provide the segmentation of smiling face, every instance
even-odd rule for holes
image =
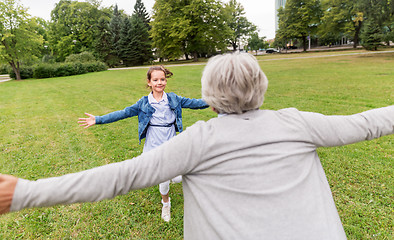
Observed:
[[[158,70],[154,70],[151,74],[151,78],[146,81],[148,81],[148,85],[152,90],[152,92],[158,94],[156,93],[162,94],[166,86],[167,82],[167,80],[163,71]]]

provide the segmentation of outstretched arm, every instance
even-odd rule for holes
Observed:
[[[16,185],[19,179],[13,176],[0,174],[0,214],[3,214],[9,212],[10,210],[11,205]]]
[[[88,116],[88,118],[79,118],[78,124],[79,122],[80,124],[80,126],[84,126],[84,128],[87,128],[96,124],[96,120],[94,115],[87,113],[84,114]]]
[[[156,185],[162,182],[180,175],[185,175],[194,168],[200,157],[200,139],[197,135],[200,131],[198,127],[189,127],[187,131],[173,138],[156,148],[130,160],[110,164],[79,172],[61,176],[31,181],[21,178],[17,179],[7,175],[2,175],[4,181],[0,181],[0,207],[1,213],[16,211],[26,208],[37,207],[47,207],[60,204],[68,204],[86,202],[93,202],[113,198],[118,195],[126,194],[130,191]]]

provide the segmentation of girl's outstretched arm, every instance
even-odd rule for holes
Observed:
[[[91,114],[87,113],[84,114],[88,116],[88,118],[79,118],[78,124],[79,122],[80,124],[80,126],[84,126],[84,128],[87,128],[96,124],[95,116]]]
[[[9,212],[10,210],[15,188],[18,181],[18,178],[15,177],[10,175],[6,175],[0,174],[0,214],[3,214]]]

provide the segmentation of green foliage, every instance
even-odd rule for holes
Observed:
[[[122,24],[120,34],[120,38],[118,44],[119,58],[124,62],[122,63],[126,66],[131,66],[133,61],[132,55],[133,51],[133,47],[132,38],[134,38],[133,34],[132,36],[132,26],[129,17],[125,17],[122,22]]]
[[[112,66],[117,65],[110,62],[111,56],[111,52],[112,47],[111,40],[111,33],[109,29],[109,21],[106,17],[101,17],[97,26],[96,37],[95,36],[96,41],[94,43],[94,48],[96,49],[95,54],[96,54],[98,59],[106,63],[110,66]]]
[[[153,58],[151,48],[152,48],[150,39],[148,29],[141,18],[137,14],[133,14],[131,18],[131,33],[132,38],[129,44],[131,50],[130,55],[130,60],[133,65],[141,65],[145,62],[147,62]]]
[[[156,0],[153,9],[153,15],[151,24],[152,28],[150,32],[153,42],[153,46],[156,50],[158,57],[172,60],[176,59],[182,55],[192,55],[196,62],[199,56],[204,56],[212,54],[219,50],[226,51],[227,41],[231,35],[231,30],[226,23],[226,16],[224,13],[224,9],[219,1],[215,0],[206,0],[176,1]]]
[[[67,57],[66,57],[65,61],[66,63],[71,62],[79,62],[84,63],[96,61],[96,59],[94,55],[91,52],[85,51],[78,54],[72,54]]]
[[[270,45],[265,41],[265,37],[262,37],[260,38],[257,33],[253,33],[249,39],[248,40],[248,44],[247,46],[248,50],[251,50],[256,52],[257,55],[257,50],[262,49],[264,49],[268,47]]]
[[[33,73],[34,69],[32,66],[23,66],[21,67],[20,68],[20,79],[26,79],[31,78],[33,77]],[[9,74],[11,78],[15,79],[17,78],[15,73],[14,71],[10,71]]]
[[[43,63],[31,66],[25,66],[21,67],[21,79],[25,79],[34,78],[38,79],[45,78],[60,77],[67,76],[78,75],[90,72],[97,72],[107,70],[107,66],[102,62],[94,61],[85,62],[75,61],[76,62],[60,63]],[[15,78],[15,73],[10,73],[11,78]]]
[[[136,0],[134,7],[133,15],[135,15],[144,22],[145,25],[149,32],[150,28],[150,24],[149,26],[150,20],[150,18],[142,1],[140,0]]]
[[[117,66],[120,62],[120,52],[121,48],[120,43],[122,24],[122,18],[121,14],[118,10],[118,6],[116,4],[109,24],[110,38],[111,53],[112,57],[113,60],[117,60]]]
[[[245,14],[244,7],[236,0],[230,0],[226,5],[224,11],[226,15],[227,20],[226,21],[228,25],[232,32],[232,33],[229,39],[229,42],[233,48],[234,52],[239,47],[240,41],[245,39],[248,36],[257,30],[256,26],[247,20],[248,19],[244,16]]]
[[[142,65],[152,58],[151,42],[149,35],[149,18],[146,12],[144,5],[141,1],[137,1],[134,7],[134,11],[131,17],[127,16],[122,16],[118,11],[116,5],[115,7],[109,28],[111,33],[112,55],[115,57],[111,60],[118,58],[124,66]]]
[[[86,50],[94,52],[94,44],[96,41],[95,37],[97,36],[96,32],[98,28],[99,19],[108,15],[107,9],[99,10],[97,5],[93,4],[90,2],[82,2],[66,0],[60,0],[55,6],[51,13],[51,21],[49,33],[49,41],[58,60],[63,61],[68,55],[78,53]]]
[[[45,63],[54,63],[56,59],[55,58],[53,55],[45,54],[42,58],[42,62]]]
[[[10,66],[6,64],[0,64],[0,74],[9,74],[12,70]]]
[[[307,37],[314,34],[317,30],[317,27],[320,21],[321,13],[320,4],[320,0],[287,0],[286,3],[285,8],[281,8],[278,12],[279,22],[279,28],[276,36],[280,42],[286,42],[292,39],[298,39],[302,41],[303,45],[304,51],[306,51],[307,41]]]
[[[369,20],[364,27],[364,29],[361,35],[362,43],[362,45],[365,49],[370,50],[377,50],[377,47],[383,45],[381,44],[382,38],[382,34],[380,29],[378,25],[373,20]]]
[[[30,18],[24,7],[14,0],[5,0],[0,2],[0,62],[5,62],[11,65],[17,79],[20,79],[20,71],[19,67],[21,61],[33,59],[39,54],[40,45],[43,43],[43,37],[36,32],[37,24],[35,20]]]

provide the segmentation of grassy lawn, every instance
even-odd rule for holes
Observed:
[[[129,106],[148,93],[145,83],[146,69],[110,71],[60,78],[24,80],[0,83],[0,172],[28,179],[35,179],[61,175],[131,158],[141,154],[143,143],[139,146],[137,128],[137,119],[128,119],[111,124],[84,129],[78,126],[77,120],[85,112],[100,115]],[[332,115],[351,114],[370,109],[394,104],[394,53],[370,55],[343,55],[314,58],[296,58],[328,53],[315,53],[311,54],[291,54],[291,59],[276,60],[280,58],[290,58],[286,55],[259,56],[260,64],[270,82],[263,109],[278,109],[290,107]],[[172,222],[166,223],[160,219],[161,199],[157,186],[127,194],[108,201],[37,209],[29,209],[16,213],[0,216],[0,239],[183,239],[183,197],[181,184],[171,185],[172,211]],[[394,136],[387,136],[380,139],[342,147],[319,149],[319,154],[328,178],[343,225],[349,239],[393,239],[393,198]],[[173,66],[174,77],[169,80],[167,91],[194,98],[200,98],[200,78],[204,66]],[[216,115],[208,109],[202,110],[184,110],[184,126],[189,126],[199,120],[208,120]]]

